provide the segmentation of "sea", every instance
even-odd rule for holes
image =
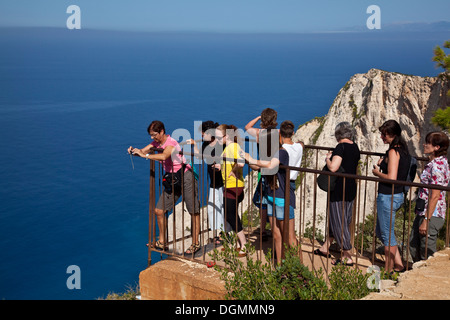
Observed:
[[[156,33],[54,28],[0,28],[0,300],[91,300],[105,298],[108,293],[121,293],[138,284],[140,272],[147,267],[149,184],[149,162],[139,158],[130,159],[126,151],[129,146],[142,147],[152,142],[145,129],[153,119],[163,121],[169,135],[177,129],[184,129],[194,136],[198,128],[195,121],[212,120],[219,123],[233,124],[242,129],[265,108],[270,107],[278,111],[278,122],[291,119],[297,127],[309,120],[326,114],[338,92],[355,73],[365,73],[372,68],[421,76],[435,76],[441,72],[432,61],[434,47],[448,41],[448,32],[420,33],[374,31],[337,33],[282,34]],[[154,255],[151,262],[156,263],[162,256]]]

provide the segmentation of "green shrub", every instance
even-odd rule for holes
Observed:
[[[225,269],[216,265],[216,269],[221,273],[221,278],[225,281],[226,299],[249,300],[338,300],[359,299],[371,292],[367,287],[368,274],[363,274],[361,270],[345,266],[335,266],[329,276],[330,286],[327,285],[322,269],[314,273],[301,263],[298,254],[298,248],[286,249],[285,258],[281,264],[273,265],[271,257],[271,251],[267,252],[265,264],[260,260],[254,261],[251,257],[255,249],[248,243],[246,247],[248,254],[245,259],[238,257],[238,252],[234,249],[236,245],[236,239],[235,235],[229,235],[224,242],[224,251],[213,250],[212,257],[217,260],[225,262]]]
[[[141,295],[140,294],[140,290],[139,285],[132,286],[127,284],[126,288],[126,292],[122,293],[108,293],[107,297],[105,298],[98,298],[98,300],[137,300],[137,296]]]
[[[328,299],[333,300],[349,300],[360,299],[369,294],[372,290],[369,289],[367,285],[367,280],[371,274],[364,273],[360,270],[356,268],[346,266],[342,264],[340,264],[333,267],[331,272],[329,276],[330,285],[330,289],[328,292]]]

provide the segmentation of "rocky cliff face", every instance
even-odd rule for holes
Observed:
[[[427,132],[440,129],[431,124],[431,118],[437,109],[450,105],[450,99],[446,94],[449,89],[449,82],[437,77],[423,77],[406,75],[374,69],[370,69],[366,74],[355,74],[339,92],[327,114],[321,118],[317,118],[301,126],[295,134],[295,140],[302,141],[306,144],[329,147],[334,147],[337,143],[334,137],[335,126],[342,121],[347,121],[353,124],[356,131],[356,141],[361,151],[366,151],[384,153],[388,146],[383,144],[378,129],[386,120],[393,119],[400,123],[411,154],[415,156],[422,156],[422,145]],[[304,195],[305,203],[305,222],[311,219],[313,211],[314,185],[313,174],[306,175]],[[361,187],[361,196],[360,212],[371,213],[375,196],[375,183],[368,183],[367,188]],[[326,212],[326,193],[317,188],[317,200],[316,212],[324,217]],[[318,153],[318,163],[316,168],[315,153],[310,152],[307,167],[314,169],[323,167],[326,151]],[[378,161],[378,157],[362,157],[361,172],[365,174],[365,164],[368,164],[368,175],[373,176],[371,172],[372,165]],[[366,201],[361,197],[367,193]],[[325,222],[322,218],[322,227]]]
[[[449,83],[437,77],[422,77],[406,75],[374,69],[370,69],[366,74],[355,74],[339,92],[332,105],[327,115],[322,118],[316,119],[302,126],[296,133],[295,138],[302,141],[306,144],[312,144],[321,146],[334,147],[336,143],[334,136],[334,128],[339,122],[346,121],[351,122],[356,130],[356,140],[361,150],[376,152],[385,152],[386,147],[381,141],[378,129],[386,120],[393,119],[398,121],[404,131],[404,137],[408,143],[411,153],[417,156],[421,156],[421,148],[425,135],[430,131],[439,129],[431,124],[430,120],[436,110],[450,104],[450,98],[445,94],[449,88]]]

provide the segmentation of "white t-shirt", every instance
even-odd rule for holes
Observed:
[[[301,162],[302,158],[303,148],[301,144],[299,143],[295,143],[293,144],[283,144],[282,147],[288,152],[289,156],[289,166],[298,167],[300,167]],[[294,180],[297,178],[299,171],[294,170],[290,170],[290,180]]]

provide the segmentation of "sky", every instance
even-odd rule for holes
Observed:
[[[78,5],[81,11],[81,28],[88,29],[139,31],[177,31],[200,32],[306,32],[341,31],[347,28],[365,26],[370,15],[366,11],[370,5],[378,5],[381,13],[381,26],[396,23],[449,21],[450,0],[322,0],[313,1],[295,0],[37,0],[0,0],[0,26],[43,27],[66,27],[66,21],[70,15],[66,11],[69,5]]]

